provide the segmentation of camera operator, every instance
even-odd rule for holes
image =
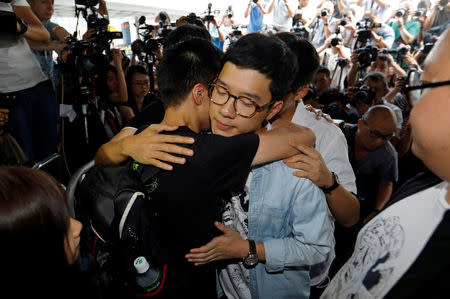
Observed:
[[[317,8],[320,8],[325,2],[330,1],[333,3],[334,8],[334,12],[332,15],[333,18],[341,18],[344,11],[349,6],[348,1],[349,0],[321,0],[317,6]]]
[[[50,41],[46,43],[37,43],[33,42],[29,44],[33,48],[33,52],[40,63],[42,70],[47,77],[52,80],[54,79],[54,70],[53,51],[56,51],[60,55],[65,47],[67,47],[65,38],[71,34],[64,28],[50,21],[54,11],[54,0],[27,0],[31,8],[35,14],[50,34]]]
[[[170,18],[167,12],[163,11],[162,11],[158,13],[155,18],[154,22],[160,25],[160,27],[161,27],[165,25],[169,25],[171,23]]]
[[[331,32],[339,32],[342,36],[344,46],[350,48],[353,40],[353,36],[356,29],[356,24],[354,15],[355,13],[353,9],[349,8],[342,12],[342,18],[336,19],[330,23],[329,28]],[[327,39],[331,35],[326,31],[325,31]]]
[[[323,45],[326,39],[326,36],[328,36],[332,33],[329,27],[329,22],[333,22],[332,16],[334,12],[334,7],[332,1],[325,1],[317,11],[315,20],[311,23],[310,28],[312,29],[311,42],[313,46],[317,48]]]
[[[349,48],[343,46],[343,37],[339,34],[333,34],[329,37],[328,37],[323,45],[317,49],[319,55],[323,65],[327,67],[331,72],[331,86],[342,90],[344,86],[344,81],[350,67],[350,58],[351,52]]]
[[[430,14],[428,15],[424,24],[424,29],[431,31],[432,29],[434,34],[439,35],[447,28],[450,21],[450,4],[448,0],[436,0],[436,1]]]
[[[267,13],[271,13],[273,10],[273,29],[278,32],[289,32],[292,24],[292,18],[294,17],[295,11],[293,8],[295,5],[293,0],[271,0],[267,9]]]
[[[382,23],[384,23],[388,21],[390,17],[390,12],[391,10],[390,5],[388,0],[358,0],[356,4],[358,5],[356,6],[362,7],[364,12],[368,11],[372,11],[372,15],[376,15],[380,17],[382,21]]]
[[[264,15],[268,13],[265,9],[266,5],[265,2],[261,4],[259,0],[249,0],[248,6],[247,7],[244,13],[244,17],[246,18],[250,15],[249,23],[247,27],[247,32],[250,33],[259,32],[265,29],[265,25],[263,21]]]
[[[407,1],[404,0],[400,2],[400,8],[396,10],[393,14],[393,18],[390,22],[386,23],[393,28],[395,32],[395,39],[393,44],[392,49],[396,49],[402,44],[410,44],[414,42],[418,35],[421,27],[420,22],[416,20],[412,19],[411,14],[413,13],[411,9],[411,4]]]
[[[384,48],[391,49],[395,39],[395,32],[393,28],[384,23],[382,23],[380,18],[378,15],[372,14],[369,19],[372,25],[370,29],[371,31],[371,41],[369,44],[375,45],[380,48]]]
[[[24,152],[30,164],[37,160],[47,157],[57,151],[57,111],[56,100],[50,80],[44,75],[38,62],[30,49],[29,43],[48,43],[50,35],[31,9],[25,0],[14,0],[10,3],[0,3],[2,23],[7,26],[7,20],[11,19],[11,27],[15,32],[6,33],[2,32],[0,51],[0,108],[9,109],[9,115],[8,130],[17,141]],[[6,39],[13,33],[12,39]],[[16,17],[21,18],[16,22]]]

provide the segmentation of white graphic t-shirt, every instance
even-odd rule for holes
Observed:
[[[219,281],[222,288],[228,299],[229,298],[251,298],[249,283],[249,270],[244,265],[242,261],[237,262],[239,263],[231,263],[219,271]],[[242,238],[247,239],[248,233],[248,218],[249,196],[249,189],[252,177],[252,172],[249,173],[244,192],[232,198],[230,203],[228,203],[223,214],[223,224],[232,229],[240,233]]]
[[[339,271],[322,294],[321,298],[383,298],[389,291],[412,265],[425,246],[435,230],[442,220],[445,213],[450,207],[445,198],[447,190],[448,182],[443,182],[437,185],[412,195],[394,204],[382,212],[362,228],[358,235],[353,255]]]

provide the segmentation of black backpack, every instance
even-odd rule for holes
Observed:
[[[164,253],[158,241],[159,224],[158,213],[151,199],[152,193],[157,189],[159,168],[142,165],[130,159],[118,166],[108,166],[96,165],[88,171],[77,187],[75,195],[76,201],[75,206],[77,219],[81,221],[86,229],[85,234],[82,238],[84,245],[80,245],[81,255],[88,256],[94,266],[93,272],[105,297],[116,297],[153,296],[163,290],[167,266]],[[153,285],[144,289],[136,284],[137,273],[133,264],[136,258],[144,256],[150,265],[150,270],[158,274]]]

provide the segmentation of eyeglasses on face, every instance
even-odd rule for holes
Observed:
[[[407,99],[411,106],[414,106],[418,102],[424,92],[429,89],[447,85],[450,85],[450,80],[438,82],[428,83],[422,81],[420,73],[416,70],[410,70],[407,75],[404,89],[402,90],[406,93]]]
[[[150,86],[150,81],[134,81],[136,82],[132,82],[132,84],[140,87],[145,87]]]
[[[395,132],[392,133],[387,135],[384,135],[379,132],[375,130],[373,130],[368,126],[367,121],[363,119],[363,122],[368,129],[369,133],[369,136],[373,138],[379,138],[383,140],[384,141],[388,141],[392,139],[395,135]]]
[[[262,111],[271,105],[276,101],[272,100],[268,103],[262,106],[260,106],[248,97],[244,96],[236,96],[230,93],[228,89],[221,85],[213,82],[210,86],[210,97],[212,102],[218,105],[224,105],[229,101],[230,97],[234,99],[233,103],[236,114],[246,118],[250,118],[254,116],[258,112]]]

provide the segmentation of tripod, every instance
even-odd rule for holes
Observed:
[[[339,93],[343,88],[341,86],[343,70],[344,67],[346,67],[346,65],[341,64],[339,60],[336,63],[336,65],[333,71],[332,78],[331,76],[331,80],[332,82],[334,78],[338,67],[339,67],[339,73],[338,88]]]

